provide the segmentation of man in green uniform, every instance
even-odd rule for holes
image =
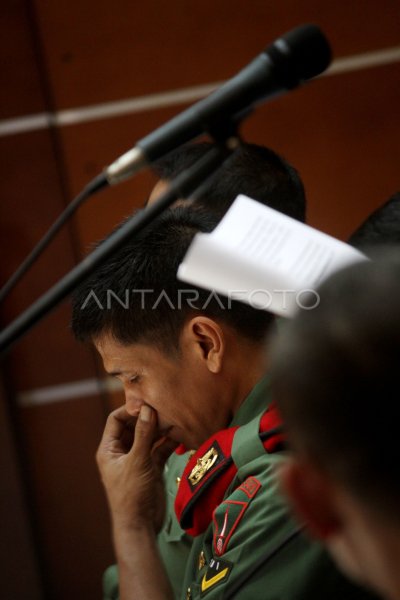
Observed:
[[[93,341],[101,355],[106,370],[120,379],[125,387],[126,405],[110,415],[98,453],[98,461],[111,510],[115,546],[119,568],[121,598],[149,598],[153,600],[173,598],[175,589],[179,598],[265,598],[270,600],[362,598],[365,594],[343,580],[318,544],[309,542],[290,518],[288,509],[277,489],[276,468],[283,459],[279,417],[267,394],[268,381],[257,387],[264,371],[264,338],[275,322],[270,314],[183,284],[176,279],[176,271],[195,233],[212,229],[215,220],[189,208],[176,208],[165,213],[98,270],[75,294],[73,328],[78,338]],[[165,514],[163,470],[166,460],[178,443],[197,450],[185,467],[174,506],[182,527],[195,538],[177,582],[167,575],[157,545],[156,533],[160,530]],[[125,292],[131,290],[128,303]]]
[[[295,168],[272,150],[264,146],[244,143],[223,165],[204,189],[190,202],[192,207],[204,209],[215,218],[215,223],[223,216],[239,193],[243,193],[304,223],[306,211],[306,200],[304,188],[300,177]],[[194,538],[184,532],[177,521],[174,508],[177,486],[189,457],[188,452],[181,455],[173,454],[166,465],[165,480],[167,502],[166,521],[158,536],[158,547],[168,574],[173,584],[176,597],[179,597],[180,585],[184,575],[184,567]],[[168,182],[188,168],[207,153],[213,145],[209,142],[183,145],[159,160],[155,165],[155,171],[160,179],[149,196],[148,204],[153,203],[167,187]],[[104,600],[118,600],[118,573],[117,566],[113,565],[104,573]],[[260,394],[258,405],[245,410],[240,424],[245,424],[260,413],[265,404],[265,398]],[[184,204],[190,204],[187,199]]]

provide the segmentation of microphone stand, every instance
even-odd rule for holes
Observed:
[[[218,144],[210,149],[208,153],[188,169],[174,179],[166,191],[155,203],[136,213],[97,248],[53,286],[0,333],[0,353],[4,354],[11,346],[60,303],[86,278],[109,257],[121,247],[125,241],[140,231],[179,198],[187,198],[215,172],[223,163],[228,156],[241,144],[232,123],[232,128],[227,128],[224,122],[224,133],[230,132],[229,137],[219,136]]]

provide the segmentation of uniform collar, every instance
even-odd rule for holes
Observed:
[[[239,409],[234,416],[230,424],[231,427],[243,425],[250,421],[256,416],[261,413],[264,412],[271,402],[270,383],[270,378],[267,374],[256,384],[241,405]]]

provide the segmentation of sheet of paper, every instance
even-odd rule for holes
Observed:
[[[286,216],[241,194],[235,201],[221,222],[211,234],[197,234],[178,271],[178,279],[248,302],[258,308],[264,308],[285,316],[290,316],[296,310],[298,295],[316,287],[326,277],[334,271],[357,260],[365,260],[364,255],[348,245],[336,239]]]

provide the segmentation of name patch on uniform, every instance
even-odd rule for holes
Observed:
[[[202,579],[201,584],[201,596],[203,596],[211,589],[216,585],[224,581],[228,578],[233,566],[230,562],[215,558],[212,558],[209,563],[207,570]]]
[[[215,509],[213,516],[214,531],[213,538],[213,549],[216,556],[220,557],[227,551],[229,542],[245,513],[250,503],[257,493],[262,484],[254,477],[249,477],[239,487],[235,489],[231,496]]]

